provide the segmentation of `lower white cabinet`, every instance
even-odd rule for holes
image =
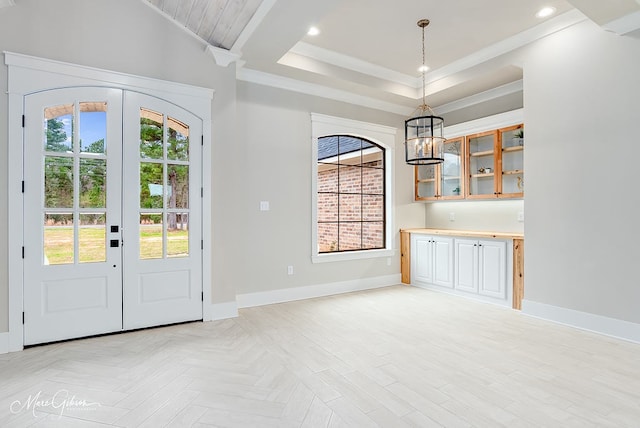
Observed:
[[[455,289],[465,292],[503,300],[507,299],[507,271],[506,267],[507,251],[507,243],[502,240],[478,240],[455,238]]]
[[[432,235],[411,233],[411,284],[424,288],[436,290],[506,306],[510,306],[512,295],[511,289],[512,257],[510,250],[512,246],[512,239],[482,239],[453,236]]]
[[[413,234],[411,240],[412,278],[419,282],[450,288],[454,287],[453,263],[454,259],[454,249],[453,245],[454,239],[449,237],[423,235]]]

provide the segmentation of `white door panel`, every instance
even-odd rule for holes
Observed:
[[[124,269],[124,328],[129,329],[182,321],[202,319],[201,238],[201,148],[202,122],[192,114],[172,104],[139,93],[127,92],[125,96],[124,149],[124,183],[131,191],[125,192],[124,205],[123,251],[126,262]],[[146,235],[150,228],[160,232],[160,238],[152,242]],[[147,135],[153,132],[157,134],[156,141]],[[144,250],[153,244],[153,251]]]
[[[25,97],[24,240],[25,244],[24,279],[25,345],[121,330],[121,248],[108,246],[111,239],[119,241],[120,233],[111,233],[109,225],[120,225],[121,205],[120,195],[122,134],[121,130],[122,102],[120,89],[76,88],[47,91]]]
[[[202,120],[173,104],[151,97],[118,89],[82,87],[46,91],[25,97],[24,164],[24,253],[24,344],[28,345],[177,322],[202,319],[201,182],[201,154]],[[151,134],[141,135],[142,122]],[[160,126],[146,126],[161,117]]]

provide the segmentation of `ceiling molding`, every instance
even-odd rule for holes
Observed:
[[[207,49],[213,56],[215,60],[217,65],[224,67],[226,67],[230,64],[239,60],[241,56],[240,54],[232,52],[228,50],[210,45],[208,45]]]
[[[549,35],[583,21],[587,19],[585,15],[574,9],[504,40],[487,47],[438,69],[428,72],[425,76],[427,86],[433,83],[463,72],[527,45]],[[411,89],[414,94],[412,98],[419,99],[422,95],[421,91],[422,81],[420,76],[414,77],[339,53],[304,42],[299,42],[290,49],[288,53],[299,55],[318,61],[394,83],[400,84]],[[491,98],[482,99],[482,97],[490,96],[492,91],[467,98],[468,102],[473,102],[476,98],[484,101]],[[290,65],[281,59],[280,63],[284,65]]]
[[[0,0],[0,8],[12,6],[16,5],[15,4],[14,0]]]
[[[640,11],[638,11],[614,20],[603,25],[606,30],[611,31],[615,33],[620,35],[624,35],[637,30],[640,29]]]
[[[469,107],[504,96],[523,91],[523,80],[519,80],[514,82],[491,89],[474,95],[439,106],[434,109],[438,114],[443,114]]]
[[[262,22],[277,0],[263,0],[262,2],[231,48],[231,52],[241,54],[240,52],[245,44],[253,34],[254,32]]]
[[[282,89],[309,95],[348,103],[360,106],[384,111],[404,116],[410,115],[414,109],[410,107],[392,103],[342,90],[285,77],[246,68],[237,70],[237,79],[240,80]]]
[[[310,58],[339,67],[385,80],[411,87],[416,89],[420,87],[422,82],[420,77],[413,77],[381,66],[357,59],[353,57],[303,42],[298,42],[289,51],[289,52]]]
[[[477,133],[485,131],[488,129],[496,129],[508,126],[519,124],[524,122],[524,110],[522,108],[482,118],[481,118],[458,124],[445,127],[444,132],[447,138],[453,138]]]
[[[588,19],[579,10],[574,9],[544,22],[528,30],[522,32],[478,51],[461,59],[426,74],[427,83],[434,82],[478,65],[527,45],[535,41],[576,24]]]

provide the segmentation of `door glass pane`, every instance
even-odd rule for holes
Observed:
[[[469,195],[490,195],[494,194],[494,150],[494,146],[495,136],[492,134],[469,138],[469,174],[470,178],[469,185]]]
[[[167,257],[185,257],[189,255],[189,229],[188,225],[189,215],[188,213],[167,213]]]
[[[167,118],[168,125],[168,136],[167,157],[171,160],[178,160],[189,161],[189,126],[173,118],[169,117]]]
[[[79,204],[81,208],[102,208],[106,207],[106,160],[102,159],[93,159],[79,158],[80,191]]]
[[[167,179],[169,196],[168,194],[168,208],[189,208],[189,167],[186,165],[173,165],[169,164],[167,167],[167,172],[168,176]]]
[[[48,208],[73,208],[74,204],[74,188],[73,157],[49,156],[45,156],[44,187],[44,206]]]
[[[44,143],[46,151],[55,152],[73,152],[72,138],[73,114],[74,104],[66,104],[64,105],[55,106],[45,108],[44,113],[44,126],[45,134]]]
[[[442,196],[457,196],[461,194],[462,170],[462,139],[454,139],[446,142],[444,146],[444,161],[441,167],[441,190]]]
[[[163,225],[162,221],[163,215],[160,211],[157,213],[150,213],[140,214],[139,237],[139,251],[141,259],[155,259],[163,257]]]
[[[154,163],[142,162],[140,165],[140,208],[163,208],[163,175],[164,165],[160,163]]]
[[[44,233],[43,240],[44,244],[43,253],[44,257],[43,264],[47,265],[70,264],[74,264],[74,238],[73,213],[45,213],[44,218]]]
[[[148,109],[141,108],[140,113],[140,157],[150,159],[163,159],[163,121],[164,119],[162,114]]]
[[[106,147],[106,111],[107,107],[106,102],[82,102],[78,104],[80,108],[79,121],[79,131],[80,151],[89,153],[104,154]]]
[[[92,214],[80,214],[79,235],[79,263],[85,263],[102,262],[106,261],[106,225],[105,221],[106,217],[104,213],[94,213]]]

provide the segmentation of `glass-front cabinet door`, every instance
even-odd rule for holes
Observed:
[[[417,165],[415,168],[415,200],[436,200],[438,195],[438,183],[436,178],[437,172],[437,165]]]
[[[440,195],[442,199],[459,199],[464,198],[464,177],[463,173],[464,157],[464,137],[459,137],[446,140],[444,147],[444,161],[440,166]]]
[[[524,196],[524,170],[523,166],[524,144],[524,125],[517,125],[498,130],[500,131],[498,136],[501,149],[501,177],[500,186],[498,190],[500,197],[511,198]]]
[[[437,165],[420,165],[415,167],[416,189],[415,199],[425,201],[432,200],[455,199],[460,199],[464,198],[464,176],[463,171],[464,161],[464,137],[458,137],[446,140],[444,147],[444,162]]]
[[[467,136],[467,154],[468,198],[473,199],[496,197],[498,193],[495,182],[495,176],[498,152],[496,151],[497,145],[498,131],[490,131]]]

